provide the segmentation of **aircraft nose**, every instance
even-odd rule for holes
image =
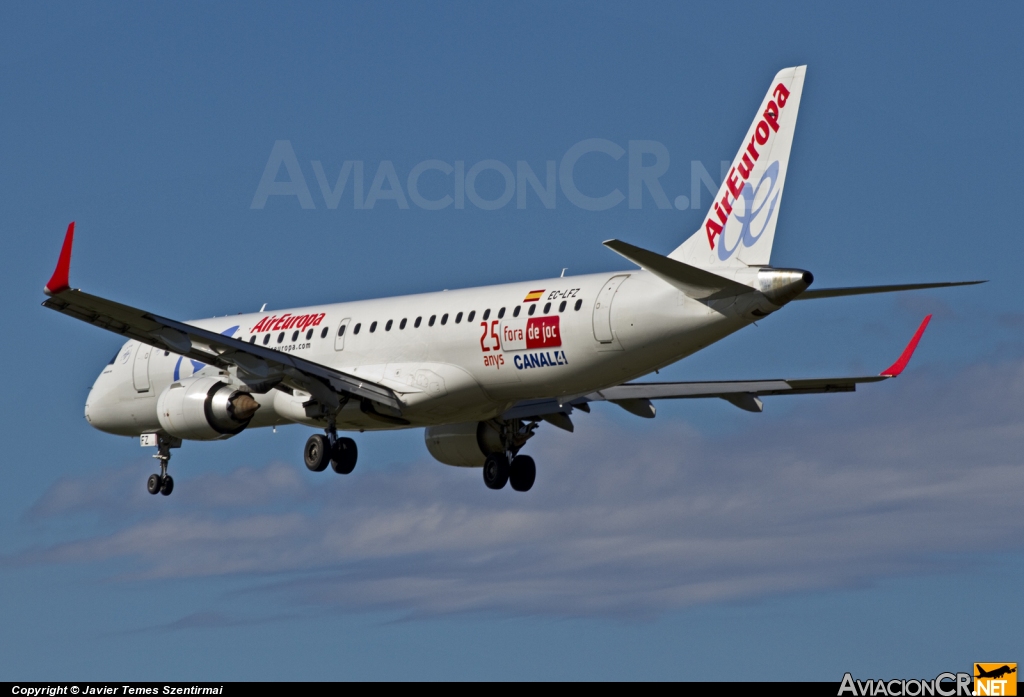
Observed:
[[[120,384],[111,374],[101,373],[90,390],[84,405],[84,417],[92,427],[104,432],[130,435],[134,428],[135,423],[131,401],[122,399],[118,389]]]

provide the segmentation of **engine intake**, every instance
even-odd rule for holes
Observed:
[[[158,418],[162,429],[170,435],[189,440],[218,440],[228,438],[239,433],[247,427],[260,405],[248,392],[241,391],[214,377],[198,377],[173,383],[162,392],[157,401]]]

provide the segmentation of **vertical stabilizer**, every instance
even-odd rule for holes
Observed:
[[[769,264],[804,80],[806,65],[782,69],[774,78],[704,221],[701,229],[670,254],[670,258],[710,270]]]

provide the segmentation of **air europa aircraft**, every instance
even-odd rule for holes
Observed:
[[[167,471],[171,451],[185,440],[221,440],[249,429],[295,423],[323,430],[306,441],[303,461],[313,471],[353,472],[357,457],[356,443],[338,432],[424,427],[428,452],[443,464],[482,468],[484,483],[492,489],[530,490],[537,474],[533,458],[520,453],[542,421],[571,432],[574,411],[589,412],[593,402],[610,402],[641,418],[655,417],[653,400],[716,397],[752,412],[761,412],[763,396],[853,391],[857,384],[897,377],[907,364],[931,316],[925,318],[898,361],[878,375],[831,378],[658,383],[632,381],[686,357],[795,301],[976,283],[952,282],[807,290],[814,279],[808,270],[773,268],[769,263],[805,74],[805,66],[782,69],[772,81],[702,227],[667,256],[613,239],[603,244],[641,269],[249,314],[181,322],[69,288],[68,279],[74,224],[69,225],[55,272],[45,287],[45,306],[130,339],[98,376],[85,403],[85,417],[93,427],[114,434],[139,437],[143,446],[156,447],[161,472],[148,477],[148,492],[170,494],[174,483]]]

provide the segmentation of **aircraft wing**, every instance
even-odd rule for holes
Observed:
[[[325,389],[337,397],[352,397],[371,400],[400,413],[401,404],[393,391],[386,387],[308,360],[269,348],[249,343],[86,293],[69,287],[68,280],[74,223],[70,223],[56,270],[44,289],[48,297],[43,306],[157,348],[170,350],[194,360],[225,369],[234,365],[243,379],[254,382],[281,382],[308,391],[323,402]]]
[[[518,403],[503,414],[503,418],[546,418],[556,414],[569,414],[574,407],[589,411],[588,402],[605,401],[614,403],[632,413],[645,418],[654,418],[656,409],[650,401],[659,399],[722,398],[742,409],[754,412],[762,411],[761,397],[765,396],[847,392],[855,391],[857,384],[877,382],[896,377],[906,368],[931,318],[927,315],[897,361],[878,375],[827,378],[655,383],[651,382],[626,383],[582,395],[561,400],[535,400]]]

